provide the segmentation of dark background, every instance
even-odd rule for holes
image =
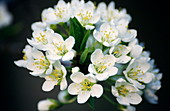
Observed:
[[[1,102],[0,105],[0,110],[7,111],[36,111],[37,103],[39,100],[47,98],[47,97],[56,98],[58,91],[57,87],[52,91],[48,93],[42,91],[41,86],[44,80],[37,77],[30,76],[26,69],[18,67],[14,65],[13,61],[22,58],[22,50],[27,43],[25,38],[30,38],[32,33],[30,27],[33,22],[40,20],[41,11],[45,8],[47,8],[56,4],[58,0],[8,0],[8,6],[13,16],[13,21],[12,25],[20,24],[21,28],[17,27],[15,28],[21,31],[16,33],[12,36],[9,36],[5,38],[1,36],[0,41],[0,86],[1,84],[0,91],[1,92],[0,97]],[[151,57],[155,59],[157,66],[163,74],[162,84],[162,88],[158,91],[157,95],[159,96],[159,105],[150,105],[147,101],[143,99],[142,103],[136,106],[138,111],[162,111],[169,111],[170,89],[169,83],[170,79],[170,64],[169,66],[170,61],[169,57],[170,47],[169,48],[170,42],[170,19],[168,19],[170,14],[167,3],[163,0],[115,0],[116,6],[117,8],[121,7],[126,8],[128,12],[132,17],[132,21],[129,27],[132,28],[137,29],[138,33],[138,37],[140,41],[145,43],[145,50],[149,50],[151,53]],[[79,105],[75,102],[61,108],[56,111],[91,111],[87,104]],[[96,101],[96,111],[115,111],[111,104],[101,98]],[[109,3],[109,0],[103,0],[104,2]],[[96,0],[97,3],[102,0]],[[13,33],[9,31],[8,34]]]

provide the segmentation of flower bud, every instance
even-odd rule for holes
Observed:
[[[45,99],[47,100],[42,100],[38,102],[38,110],[41,111],[46,111],[53,110],[59,107],[60,106],[59,102],[53,99]]]

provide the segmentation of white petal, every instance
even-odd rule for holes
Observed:
[[[98,84],[94,84],[92,87],[91,92],[91,96],[93,97],[97,97],[97,98],[101,97],[101,96],[103,93],[103,87],[102,86]]]
[[[130,105],[128,99],[125,97],[120,96],[116,98],[119,103],[123,105]]]
[[[103,23],[100,27],[101,32],[102,31],[106,31],[110,30],[110,25],[107,23]]]
[[[95,69],[93,64],[90,64],[88,68],[88,71],[93,74],[98,74]]]
[[[93,33],[94,38],[98,41],[101,42],[102,42],[101,37],[101,35],[98,31],[94,30]]]
[[[135,58],[139,57],[142,52],[143,48],[139,45],[137,45],[133,46],[133,47],[130,54],[132,58],[133,57]]]
[[[48,53],[46,54],[48,55],[46,55],[48,59],[53,60],[58,60],[62,58],[63,57],[56,54],[54,54],[50,52]]]
[[[139,94],[135,93],[130,93],[132,94],[127,95],[128,100],[131,104],[135,104],[135,105],[139,104],[142,100],[141,96]]]
[[[89,74],[85,75],[86,78],[87,79],[91,82],[94,83],[96,83],[96,80],[94,75],[92,74]]]
[[[124,36],[124,38],[122,38],[122,41],[127,42],[129,42],[133,40],[137,35],[137,31],[133,29],[129,30],[128,30]]]
[[[75,41],[74,37],[71,36],[65,40],[64,45],[65,45],[67,50],[70,51],[73,47],[75,43]]]
[[[48,69],[47,69],[45,73],[47,74],[51,74],[53,69],[53,68],[52,64],[51,64]]]
[[[73,59],[74,55],[75,54],[73,50],[72,50],[68,52],[62,57],[63,62],[64,61],[68,61]]]
[[[119,96],[118,92],[116,88],[117,87],[112,86],[111,89],[112,94],[117,97]]]
[[[112,55],[105,55],[102,60],[104,60],[102,62],[106,64],[108,66],[113,66],[115,64],[116,60],[116,58]]]
[[[139,81],[146,83],[148,83],[152,81],[153,74],[148,72],[138,78]]]
[[[124,55],[126,56],[122,56],[118,58],[117,58],[116,62],[119,63],[123,63],[124,64],[130,61],[131,59],[131,57]]]
[[[118,70],[118,68],[114,67],[109,67],[109,69],[108,67],[106,71],[108,71],[108,75],[111,76],[113,76],[117,74]]]
[[[82,85],[75,83],[71,83],[68,88],[68,93],[72,95],[77,95],[81,90]]]
[[[97,49],[92,53],[91,57],[91,61],[94,65],[95,64],[99,63],[101,58],[103,58],[104,55],[103,54],[101,49]]]
[[[89,99],[90,95],[90,91],[82,91],[78,94],[77,98],[77,102],[80,104],[84,103]]]
[[[44,82],[42,88],[43,91],[51,91],[54,87],[56,83],[55,81],[48,81],[48,80]]]
[[[17,60],[19,61],[14,61],[15,64],[20,67],[26,67],[27,61],[23,60]]]
[[[96,16],[95,14],[89,22],[93,24],[94,24],[98,22],[100,18],[100,15],[96,14]]]
[[[85,28],[87,30],[91,30],[95,28],[94,26],[90,25],[86,25]]]
[[[83,73],[79,72],[75,72],[77,73],[73,73],[70,77],[73,82],[78,83],[82,83],[80,82],[84,81],[85,77]]]
[[[67,83],[66,78],[63,78],[60,84],[60,90],[65,90],[67,87]]]
[[[109,78],[108,74],[106,73],[101,73],[103,74],[98,74],[96,75],[96,79],[99,81],[103,81]]]

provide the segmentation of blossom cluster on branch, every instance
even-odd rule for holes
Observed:
[[[51,91],[55,86],[59,86],[61,91],[58,96],[58,100],[50,99],[41,101],[38,105],[38,110],[48,110],[55,109],[64,104],[69,104],[76,100],[80,104],[88,102],[91,108],[94,109],[94,99],[102,96],[110,102],[116,105],[122,110],[134,111],[136,107],[130,106],[139,104],[142,100],[142,96],[143,94],[150,103],[156,104],[159,98],[155,95],[156,91],[160,89],[161,85],[160,79],[162,78],[162,73],[159,73],[159,69],[156,68],[154,64],[154,60],[150,58],[150,52],[142,50],[145,48],[139,43],[137,37],[137,31],[128,27],[132,17],[127,13],[126,9],[115,9],[115,2],[111,2],[107,5],[103,2],[99,3],[97,6],[91,1],[86,2],[77,0],[72,0],[69,4],[62,0],[60,0],[55,6],[43,10],[41,15],[42,21],[33,23],[31,27],[33,31],[31,39],[27,39],[29,45],[26,45],[23,51],[24,55],[22,60],[15,61],[16,66],[27,68],[30,72],[31,75],[40,77],[45,79],[45,80],[42,86],[42,90],[47,91]],[[109,98],[106,92],[111,92],[114,98]],[[68,83],[69,79],[71,79],[72,83]]]

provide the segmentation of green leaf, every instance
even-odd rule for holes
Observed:
[[[85,30],[86,31],[84,27],[80,24],[78,20],[74,17],[75,18],[71,18],[70,21],[70,35],[74,37],[75,39],[76,44],[74,45],[74,49],[79,52],[80,50],[80,46],[82,41],[85,34]]]
[[[85,36],[83,38],[82,42],[80,46],[80,50],[83,51],[85,48],[87,40],[90,35],[91,30],[87,30]]]
[[[80,64],[83,64],[85,61],[89,52],[88,53],[88,48],[86,48],[83,52],[80,57]]]
[[[88,101],[87,100],[88,104],[93,111],[95,110],[95,98],[91,97],[90,97]]]

